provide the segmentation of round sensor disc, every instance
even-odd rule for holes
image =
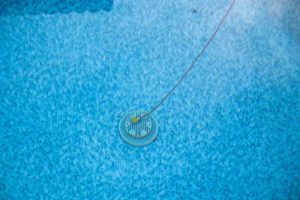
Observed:
[[[157,122],[154,117],[150,115],[146,116],[141,119],[140,118],[147,113],[143,111],[134,111],[127,114],[122,118],[120,122],[119,127],[120,134],[123,140],[129,144],[135,146],[143,146],[148,144],[152,142],[156,139],[158,129]],[[138,119],[140,120],[135,120]]]

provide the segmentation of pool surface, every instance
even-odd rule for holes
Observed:
[[[25,5],[19,8],[5,4],[0,13],[0,200],[41,199],[113,199],[165,199],[169,200],[194,199],[289,199],[300,200],[300,22],[300,2],[296,0],[238,0],[216,38],[184,82],[153,115],[158,120],[158,133],[156,141],[144,147],[133,147],[123,141],[119,132],[119,122],[126,113],[133,110],[150,110],[176,82],[211,35],[230,3],[226,0],[166,0],[154,1],[142,0],[86,1],[85,7],[73,0],[58,7],[51,3],[51,13],[47,7],[38,8]]]

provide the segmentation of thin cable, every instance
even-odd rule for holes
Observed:
[[[203,48],[195,58],[192,63],[187,69],[178,81],[173,87],[161,100],[157,105],[152,108],[150,112],[147,113],[138,119],[139,120],[140,120],[145,117],[152,114],[171,94],[180,84],[186,77],[195,65],[199,59],[203,54],[210,44],[211,42],[215,37],[225,20],[232,8],[235,3],[235,0],[233,0],[229,8],[225,14],[224,15],[217,27],[213,34],[212,34],[207,42]]]

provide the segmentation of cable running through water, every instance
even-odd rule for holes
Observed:
[[[195,65],[199,59],[203,54],[210,44],[213,39],[214,39],[220,28],[224,22],[232,8],[235,3],[235,0],[233,0],[229,8],[224,15],[221,20],[214,32],[210,37],[203,48],[195,58],[191,64],[184,73],[178,81],[168,93],[163,97],[159,103],[152,108],[150,112],[147,113],[138,119],[137,120],[136,122],[147,116],[152,114],[161,104],[165,101],[187,76],[191,70]]]

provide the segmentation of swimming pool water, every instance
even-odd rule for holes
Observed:
[[[87,0],[83,1],[79,0],[62,0],[64,1],[58,0],[5,0],[0,2],[0,16],[15,16],[34,15],[49,14],[53,14],[57,13],[64,14],[72,12],[82,13],[87,11],[90,12],[98,12],[99,10],[103,10],[108,11],[112,9],[113,4],[113,0]]]
[[[125,0],[115,0],[109,12],[103,9],[96,12],[71,12],[66,14],[59,12],[0,16],[0,199],[199,199],[300,199],[300,144],[299,71],[300,61],[298,1],[284,0],[272,2],[265,0],[239,0],[221,30],[196,67],[184,82],[154,115],[158,122],[158,136],[155,142],[145,147],[133,147],[123,142],[118,131],[118,124],[126,112],[137,109],[149,110],[170,89],[205,43],[229,5],[229,1],[221,0],[204,1],[184,0],[139,1]]]

